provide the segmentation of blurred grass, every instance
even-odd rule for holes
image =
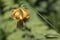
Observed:
[[[0,0],[0,11],[1,9],[0,14],[0,30],[1,28],[0,33],[0,40],[60,40],[60,34],[59,35],[58,30],[60,32],[59,29],[60,31],[59,27],[60,29],[59,25],[60,27],[60,10],[59,12],[60,8],[60,5],[59,7],[60,1],[59,0],[55,1],[57,0],[46,0],[48,1],[44,0],[32,0],[34,1],[30,0]],[[22,7],[23,6],[27,8],[27,10],[31,11],[30,12],[30,16],[29,20],[26,20],[28,21],[23,24],[27,26],[26,27],[29,29],[25,30],[27,29],[20,29],[16,27],[17,23],[17,21],[12,18],[11,14],[11,10],[14,8]],[[41,19],[42,18],[38,16],[37,13],[39,13],[45,18],[53,25],[55,26],[55,27],[58,31],[54,30],[51,26],[47,25],[47,23]],[[32,31],[27,30],[30,29]],[[4,36],[3,34],[4,32]],[[21,7],[21,5],[22,5],[22,6]],[[50,29],[50,27],[51,27],[51,28]],[[3,31],[2,32],[2,30],[3,30]],[[3,39],[4,38],[6,39]]]

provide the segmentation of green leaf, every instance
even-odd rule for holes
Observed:
[[[17,30],[17,31],[13,33],[7,37],[7,40],[22,40],[23,37],[21,36],[25,33],[23,31],[19,30]]]

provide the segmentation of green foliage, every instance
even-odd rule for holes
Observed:
[[[59,0],[55,1],[57,0],[47,0],[49,1],[43,0],[31,0],[33,1],[29,0],[0,0],[0,6],[1,4],[0,8],[1,12],[0,10],[0,40],[60,40],[60,34],[58,33],[59,31],[60,26],[59,28],[60,22],[60,12],[59,9],[60,11],[59,7],[60,9],[59,3],[60,5],[60,1]],[[23,28],[19,28],[15,27],[17,26],[17,21],[12,18],[11,14],[11,10],[14,8],[18,8],[19,7],[24,7],[31,12],[28,14],[30,14],[30,18],[28,20],[24,21],[24,27]],[[52,27],[50,26],[53,25]]]

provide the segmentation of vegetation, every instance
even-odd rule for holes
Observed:
[[[0,40],[60,40],[60,0],[0,0]],[[19,21],[21,20],[17,20],[12,17],[12,9],[15,8],[22,8],[22,7],[26,8],[29,12],[29,14],[30,18],[26,20],[22,20],[22,22]],[[20,27],[22,25],[17,25],[20,24],[23,23],[23,25],[24,26]]]

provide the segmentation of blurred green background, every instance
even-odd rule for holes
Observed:
[[[60,40],[60,0],[0,0],[0,40]],[[14,19],[13,18],[11,14],[13,13],[11,12],[13,8],[21,8],[19,7],[23,7],[30,11],[30,16],[29,20],[24,21],[24,26],[26,27],[21,28],[17,28],[17,23],[18,21]]]

